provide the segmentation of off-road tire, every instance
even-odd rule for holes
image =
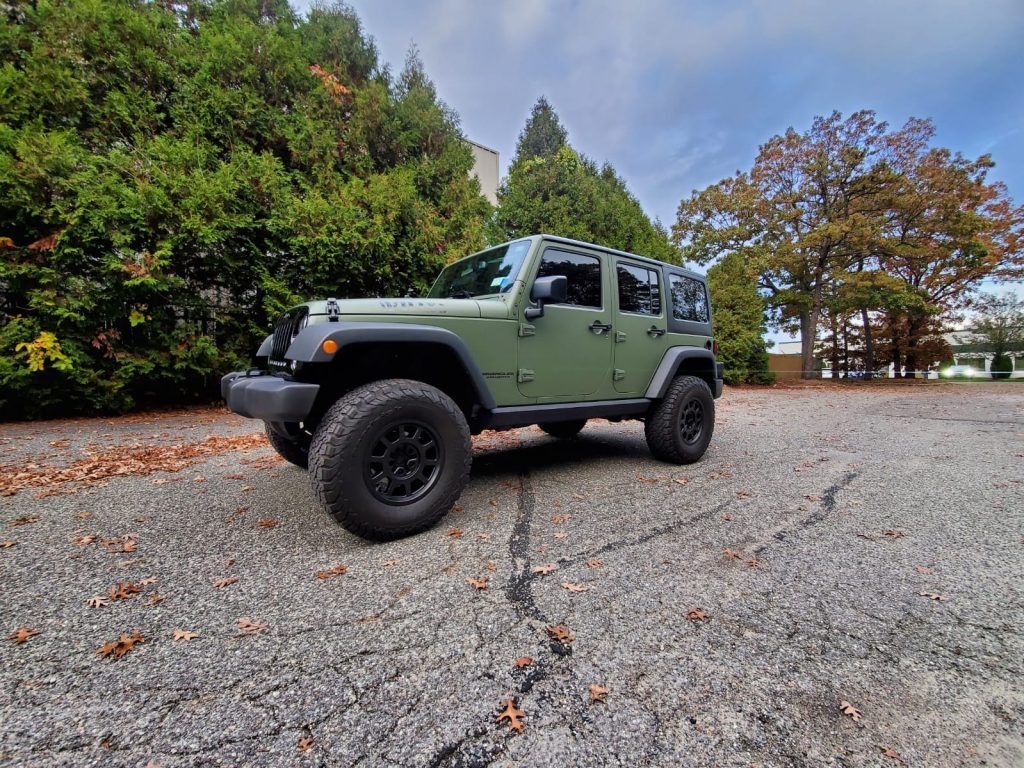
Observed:
[[[309,463],[309,439],[292,440],[274,430],[269,423],[265,423],[265,432],[268,440],[275,451],[284,459],[294,465],[306,469]]]
[[[692,376],[679,376],[673,380],[664,398],[654,406],[645,423],[646,440],[653,455],[660,460],[677,464],[687,464],[697,462],[704,455],[713,434],[714,422],[714,399],[707,382]],[[699,408],[699,433],[691,440],[687,436],[693,437],[694,426]],[[682,423],[686,413],[690,418],[689,424]]]
[[[552,436],[557,438],[566,439],[574,437],[586,426],[587,418],[567,421],[544,423],[538,425],[543,431]]]
[[[389,540],[414,534],[432,527],[450,510],[468,482],[472,455],[469,427],[461,410],[445,393],[425,383],[406,379],[387,379],[366,384],[344,395],[328,409],[314,433],[310,449],[310,479],[313,491],[328,513],[348,531],[366,539]],[[386,492],[375,484],[371,487],[372,466],[380,463],[374,452],[391,429],[403,428],[407,424],[419,425],[436,439],[436,476],[419,490],[423,495],[405,503],[389,503],[378,495]]]

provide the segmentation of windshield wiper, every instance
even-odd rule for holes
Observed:
[[[459,291],[454,291],[449,294],[449,298],[462,299],[469,299],[473,297],[473,294],[465,290],[457,290]]]

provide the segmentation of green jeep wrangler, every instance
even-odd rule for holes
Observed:
[[[223,377],[222,394],[232,412],[265,421],[269,442],[287,461],[308,468],[314,493],[330,514],[346,529],[365,538],[389,540],[428,529],[449,511],[469,480],[472,433],[535,424],[559,439],[575,437],[589,418],[644,420],[648,447],[658,459],[681,464],[699,460],[710,442],[714,425],[714,399],[722,395],[723,375],[712,337],[711,312],[704,278],[677,266],[591,244],[537,234],[486,250],[446,266],[424,298],[334,300],[309,302],[287,311],[256,353],[256,368]]]

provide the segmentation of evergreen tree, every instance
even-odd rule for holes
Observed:
[[[766,303],[758,288],[757,274],[739,253],[730,253],[708,270],[708,284],[711,295],[715,338],[719,345],[719,360],[724,364],[726,384],[734,385],[744,383],[771,383],[775,377],[768,369],[768,357],[765,339],[766,325],[765,315]]]
[[[531,110],[531,114],[518,138],[513,164],[538,157],[553,157],[567,142],[567,133],[556,113],[545,97],[541,96]]]

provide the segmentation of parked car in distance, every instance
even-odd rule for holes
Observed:
[[[954,365],[942,370],[943,377],[952,378],[971,378],[978,375],[978,370],[969,365]]]

